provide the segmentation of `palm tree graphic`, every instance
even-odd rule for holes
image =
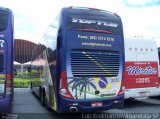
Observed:
[[[91,79],[86,77],[68,77],[68,79],[72,79],[69,83],[69,85],[73,84],[72,87],[72,91],[76,90],[74,91],[77,93],[75,94],[75,98],[78,99],[77,92],[78,88],[80,91],[80,95],[84,94],[84,99],[86,99],[86,95],[87,91],[90,92],[90,88],[92,87],[93,89],[97,90],[97,89],[95,85],[95,84],[91,81],[95,79]]]

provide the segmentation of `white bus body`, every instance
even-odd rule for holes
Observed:
[[[159,64],[158,52],[156,44],[154,40],[153,39],[149,39],[139,38],[134,37],[134,38],[125,39],[125,70],[123,75],[123,79],[125,87],[125,99],[132,98],[145,98],[151,96],[156,96],[160,95],[160,89],[158,76]]]

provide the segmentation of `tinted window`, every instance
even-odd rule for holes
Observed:
[[[8,15],[9,15],[7,11],[0,10],[0,31],[1,31],[5,30],[8,24]]]
[[[0,56],[0,72],[4,71],[3,70],[3,65],[4,57],[1,53]]]
[[[32,56],[32,60],[35,60],[43,51],[44,50],[47,48],[42,44],[38,44],[34,50]]]
[[[106,31],[111,32],[114,34],[122,34],[122,27],[120,18],[116,16],[115,15],[110,13],[97,11],[93,10],[84,10],[80,9],[82,10],[74,9],[76,10],[68,10],[68,18],[67,16],[68,23],[68,27],[67,25],[68,30],[75,29],[93,29]]]

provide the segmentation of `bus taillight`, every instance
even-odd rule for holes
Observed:
[[[124,94],[125,88],[125,86],[121,86],[121,87],[119,91],[118,95],[120,95]]]
[[[11,94],[12,86],[12,76],[11,75],[7,75],[6,78],[6,94]]]
[[[66,72],[61,72],[60,83],[60,95],[61,95],[67,98],[73,98],[73,97],[70,92],[69,93],[67,79]]]
[[[118,17],[120,16],[116,13],[113,14]]]
[[[90,10],[94,10],[101,11],[100,9],[94,8],[89,8]]]

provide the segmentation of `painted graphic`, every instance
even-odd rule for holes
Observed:
[[[156,68],[152,68],[152,66],[150,66],[143,68],[139,66],[129,66],[125,69],[128,71],[128,75],[144,75],[157,74],[157,69]]]
[[[4,92],[4,84],[0,84],[0,94]]]
[[[158,63],[156,62],[125,62],[125,66],[126,68],[124,73],[124,77],[125,83],[126,88],[135,88],[150,87],[158,85]]]
[[[0,74],[0,83],[4,81],[5,79],[5,75],[4,74]]]
[[[0,38],[4,38],[4,34],[0,34]]]
[[[4,46],[4,40],[0,40],[0,48],[3,48]]]
[[[79,77],[72,77],[67,79],[71,79],[71,80],[68,84],[70,88],[71,86],[72,92],[76,92],[75,93],[74,97],[77,99],[78,99],[78,93],[79,91],[79,95],[80,97],[84,97],[85,100],[86,98],[86,96],[87,92],[88,92],[92,89],[96,91],[97,89],[96,85],[92,82],[94,80],[92,79],[87,78],[83,77],[85,78]],[[81,95],[84,94],[84,96]]]
[[[99,87],[104,89],[105,88],[107,87],[108,83],[107,79],[105,78],[101,78],[103,79],[100,79],[98,83],[99,83]]]
[[[91,99],[98,98],[111,97],[115,97],[117,94],[119,90],[120,84],[120,82],[117,82],[111,83],[111,78],[104,78],[106,77],[98,78],[94,78],[78,77],[69,77],[68,80],[69,89],[72,95],[75,99]]]
[[[5,75],[4,74],[0,74],[0,96],[3,92],[4,94],[4,87],[5,79]]]
[[[118,24],[113,22],[107,21],[109,22],[96,20],[87,19],[73,18],[72,19],[73,24],[74,23],[87,24],[95,24],[99,26],[113,27],[117,28],[118,26]]]

